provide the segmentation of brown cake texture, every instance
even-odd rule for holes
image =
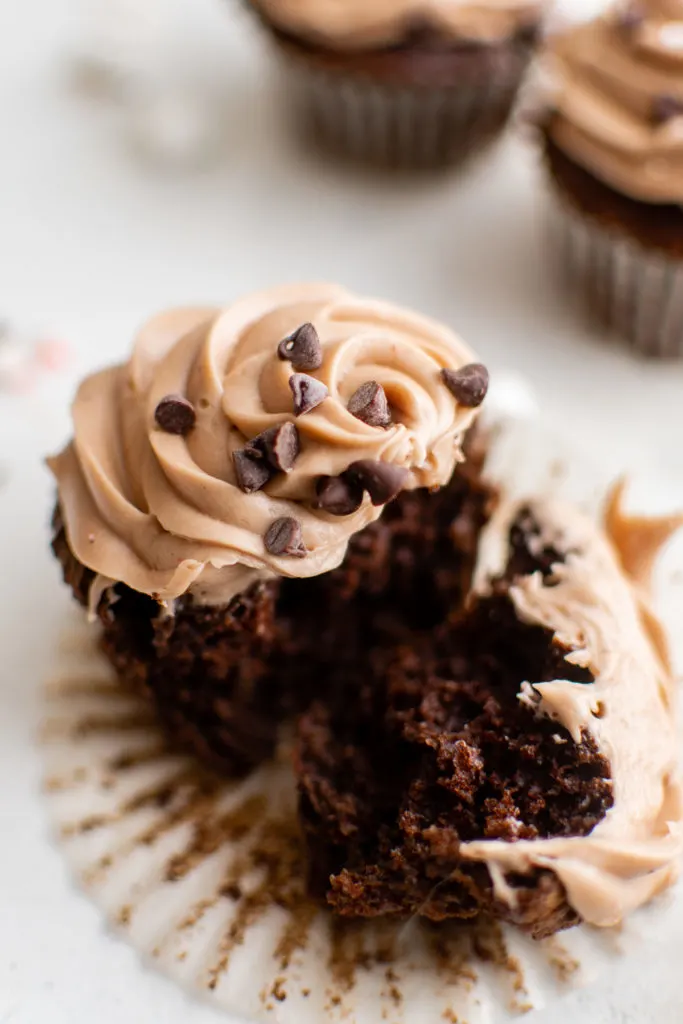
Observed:
[[[514,912],[496,905],[486,867],[463,860],[458,852],[462,841],[485,838],[509,840],[588,834],[613,803],[609,766],[586,735],[577,745],[546,718],[537,718],[517,697],[523,680],[548,681],[559,676],[590,686],[591,674],[564,661],[564,650],[547,630],[518,622],[508,592],[513,578],[538,570],[552,586],[551,567],[564,553],[538,546],[538,528],[528,509],[517,518],[510,535],[512,553],[505,577],[496,582],[491,595],[454,611],[446,622],[420,639],[409,629],[389,647],[367,648],[365,669],[355,668],[355,699],[319,699],[299,721],[295,762],[300,786],[300,810],[306,838],[311,887],[341,916],[418,915],[435,921],[472,918],[489,913],[502,914],[538,939],[578,922],[556,877],[544,872],[506,878],[519,895]]]
[[[683,255],[683,208],[674,204],[656,204],[636,200],[610,187],[574,161],[553,142],[547,122],[542,128],[545,159],[553,186],[564,200],[603,227],[625,236],[647,248],[661,251],[662,255],[680,259]]]
[[[238,596],[226,607],[206,607],[186,597],[177,601],[174,615],[165,615],[156,601],[120,583],[103,594],[96,611],[102,626],[101,646],[125,686],[152,698],[161,721],[177,744],[194,752],[205,762],[226,774],[242,774],[272,754],[283,710],[273,661],[285,639],[275,622],[276,583],[260,583]],[[86,607],[94,574],[76,559],[69,546],[58,507],[53,518],[53,550],[62,566],[64,578],[79,602]]]
[[[292,714],[307,708],[313,699],[355,679],[358,669],[366,670],[365,650],[389,643],[392,636],[421,631],[443,618],[449,606],[461,604],[470,581],[478,535],[493,502],[493,492],[480,480],[484,449],[469,441],[470,461],[458,469],[449,485],[434,494],[423,490],[403,493],[385,509],[383,517],[354,538],[342,567],[321,577],[299,580],[275,580],[253,586],[225,607],[206,607],[186,597],[176,601],[173,615],[166,614],[155,600],[120,583],[102,595],[96,611],[102,625],[102,647],[125,684],[150,697],[172,738],[224,774],[245,773],[273,753],[281,726]],[[58,508],[53,521],[53,549],[76,599],[86,607],[94,574],[74,558]]]

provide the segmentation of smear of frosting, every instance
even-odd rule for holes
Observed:
[[[458,403],[441,378],[442,368],[457,369],[472,361],[472,353],[452,332],[428,319],[381,302],[361,299],[338,286],[303,285],[272,289],[252,295],[221,311],[210,309],[173,310],[155,317],[139,332],[130,361],[87,377],[79,389],[73,405],[74,438],[61,454],[48,461],[59,488],[59,499],[69,544],[76,557],[101,579],[118,581],[167,603],[187,592],[203,603],[222,603],[257,579],[276,575],[312,577],[341,563],[350,537],[382,513],[367,497],[353,514],[337,517],[314,507],[316,481],[323,475],[338,476],[356,459],[380,460],[407,470],[406,488],[446,484],[461,456],[461,442],[477,411]],[[236,483],[233,454],[259,433],[284,422],[295,422],[302,449],[290,472],[276,474],[262,490],[246,494]],[[329,396],[313,410],[295,418],[290,380],[293,364],[277,356],[278,343],[306,321],[315,324],[322,345],[323,365],[310,373],[328,388]],[[389,427],[371,426],[346,408],[353,393],[368,380],[383,386],[393,417]],[[164,432],[155,422],[155,410],[162,397],[178,393],[193,403],[197,424],[185,436]],[[295,517],[301,525],[307,556],[296,558],[268,551],[263,541],[270,524],[282,517]]]
[[[536,25],[548,0],[250,0],[273,24],[284,30],[313,41],[333,46],[339,49],[367,49],[392,45],[402,41],[413,25],[430,26],[448,38],[485,43],[497,42],[526,27]]]
[[[557,145],[579,164],[608,185],[634,199],[655,203],[683,204],[683,2],[679,0],[640,0],[632,5],[621,5],[606,16],[578,27],[556,41],[553,50],[554,89],[552,102],[557,111],[550,124],[550,132]]]
[[[520,620],[552,630],[557,640],[571,651],[566,661],[589,668],[596,682],[584,685],[560,679],[550,682],[527,681],[519,699],[562,724],[577,742],[585,732],[611,765],[614,803],[602,821],[586,837],[556,838],[510,843],[489,840],[464,843],[462,855],[488,864],[499,899],[514,905],[514,889],[502,881],[504,872],[528,872],[535,868],[549,868],[562,880],[569,902],[587,923],[611,927],[675,880],[683,847],[683,801],[678,771],[678,746],[675,723],[673,683],[666,656],[644,621],[642,583],[625,575],[620,562],[630,563],[635,546],[633,537],[624,542],[629,523],[612,501],[609,524],[619,526],[611,540],[573,507],[547,499],[502,504],[483,533],[475,585],[485,595],[493,578],[504,571],[508,556],[510,527],[522,505],[530,506],[548,544],[570,554],[555,568],[551,585],[539,573],[518,579],[510,593]]]

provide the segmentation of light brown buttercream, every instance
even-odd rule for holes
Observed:
[[[552,100],[557,112],[549,129],[554,140],[572,159],[614,189],[634,199],[655,203],[683,204],[683,114],[661,122],[656,114],[663,97],[683,102],[683,0],[640,0],[636,7],[643,17],[639,23],[624,25],[623,7],[586,25],[579,26],[558,40],[553,48],[556,82]]]
[[[507,38],[518,30],[537,22],[549,0],[250,0],[276,26],[300,37],[342,49],[366,49],[388,46],[401,41],[410,25],[417,23],[433,26],[436,30],[453,39],[488,43]]]
[[[447,482],[461,456],[461,442],[477,411],[458,404],[441,379],[441,368],[457,368],[472,361],[472,353],[453,333],[432,321],[381,302],[361,299],[331,284],[275,288],[252,295],[221,311],[206,309],[175,310],[157,316],[140,331],[129,363],[94,374],[81,384],[73,406],[74,438],[62,453],[48,461],[56,480],[69,545],[78,559],[96,573],[99,591],[116,580],[167,603],[187,592],[204,603],[222,603],[260,576],[313,576],[341,563],[350,537],[382,513],[366,498],[357,512],[341,518],[312,508],[316,480],[322,475],[339,475],[356,459],[382,460],[409,470],[406,487],[437,486]],[[291,473],[276,475],[262,491],[246,495],[236,484],[231,454],[265,429],[285,421],[296,421],[302,449]],[[305,321],[313,321],[322,342],[324,363],[313,375],[328,386],[330,396],[313,411],[295,419],[289,381],[293,365],[277,357],[278,342]],[[393,422],[387,429],[367,425],[347,410],[348,399],[368,379],[381,383],[392,406]],[[161,397],[180,392],[195,405],[197,424],[186,437],[165,433],[155,423],[154,411]],[[303,559],[272,555],[263,544],[268,525],[281,516],[293,516],[301,522],[307,554]]]
[[[589,668],[596,682],[586,685],[560,679],[541,683],[530,678],[523,686],[519,698],[535,713],[549,716],[578,742],[587,733],[611,765],[614,803],[602,821],[586,837],[554,838],[508,843],[491,839],[462,844],[465,857],[483,862],[489,867],[497,897],[514,907],[515,891],[506,880],[505,874],[543,868],[553,871],[564,885],[568,901],[587,923],[611,927],[676,880],[683,845],[681,827],[683,813],[674,712],[675,694],[660,628],[652,633],[650,625],[655,622],[640,580],[626,577],[620,561],[628,562],[637,546],[636,534],[653,535],[642,521],[626,519],[612,499],[609,515],[612,543],[583,515],[564,503],[542,499],[502,505],[483,533],[475,584],[479,593],[486,594],[491,579],[503,572],[509,554],[508,531],[522,504],[530,506],[543,531],[543,542],[569,553],[564,563],[555,566],[553,585],[545,584],[540,573],[518,579],[510,594],[520,620],[552,630],[558,641],[571,650],[566,661]],[[659,534],[662,542],[677,523],[670,519]]]

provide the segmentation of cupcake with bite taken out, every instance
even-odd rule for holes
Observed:
[[[551,58],[555,80],[553,106],[542,126],[546,162],[553,196],[553,229],[555,245],[564,275],[601,321],[623,339],[632,350],[647,356],[667,358],[683,356],[683,3],[679,0],[635,0],[617,5],[593,22],[575,28],[554,43]]]
[[[427,319],[380,302],[361,299],[334,285],[302,285],[274,289],[246,297],[225,309],[180,309],[158,315],[141,330],[128,363],[93,374],[80,385],[73,406],[74,439],[48,463],[58,485],[53,547],[76,598],[102,623],[102,645],[124,683],[149,694],[171,733],[225,771],[244,771],[272,752],[280,722],[293,707],[305,705],[311,684],[319,692],[334,682],[323,661],[309,657],[333,619],[351,646],[380,635],[381,591],[389,593],[398,577],[405,592],[440,559],[440,535],[461,517],[461,545],[442,571],[444,593],[457,587],[461,563],[468,559],[467,521],[484,519],[491,492],[453,473],[463,459],[463,444],[487,390],[488,374],[454,333]],[[392,510],[386,530],[379,526],[386,505]],[[414,548],[419,536],[425,541],[421,559]]]
[[[547,0],[356,0],[249,0],[273,42],[286,72],[298,116],[315,140],[338,153],[368,162],[400,167],[437,167],[459,162],[497,137],[505,126],[535,48]]]

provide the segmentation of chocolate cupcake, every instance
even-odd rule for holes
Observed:
[[[488,374],[455,335],[431,321],[380,302],[362,300],[333,285],[306,285],[275,289],[245,298],[222,312],[208,309],[175,310],[156,317],[139,333],[130,362],[94,374],[81,385],[73,405],[74,441],[48,462],[59,486],[53,547],[75,596],[102,625],[102,645],[124,683],[149,694],[172,733],[224,771],[244,771],[271,753],[280,723],[294,708],[307,706],[310,685],[318,695],[335,682],[319,638],[326,629],[337,648],[348,636],[350,650],[359,647],[361,611],[375,623],[377,589],[371,579],[380,565],[388,581],[397,550],[384,533],[370,533],[360,556],[354,549],[347,569],[368,601],[350,601],[344,563],[349,542],[378,520],[387,503],[398,500],[394,524],[408,517],[411,530],[428,529],[433,489],[448,484],[463,457],[462,444],[487,390]],[[484,517],[488,493],[458,481],[448,491],[448,524],[459,515]],[[459,568],[453,555],[449,587],[455,587]]]
[[[296,761],[312,886],[338,914],[348,917],[419,916],[438,921],[495,915],[541,939],[582,920],[603,928],[613,925],[675,881],[681,849],[680,824],[683,815],[674,714],[674,684],[660,627],[652,616],[643,586],[653,549],[681,519],[651,525],[625,520],[614,502],[609,519],[610,539],[581,514],[564,503],[537,498],[502,502],[478,539],[478,557],[469,600],[423,644],[397,644],[382,651],[383,669],[369,672],[354,702],[320,700],[300,719]]]
[[[273,40],[288,77],[297,115],[315,140],[338,153],[364,161],[402,167],[436,167],[459,162],[500,134],[508,119],[534,49],[546,0],[480,0],[464,3],[435,0],[348,0],[341,4],[333,0],[249,0]]]
[[[564,275],[606,327],[615,330],[635,352],[657,357],[681,357],[683,351],[683,4],[677,0],[639,0],[619,5],[603,17],[574,29],[554,44],[553,55],[557,81],[552,110],[543,123],[544,148],[553,196],[552,224],[555,245]]]

